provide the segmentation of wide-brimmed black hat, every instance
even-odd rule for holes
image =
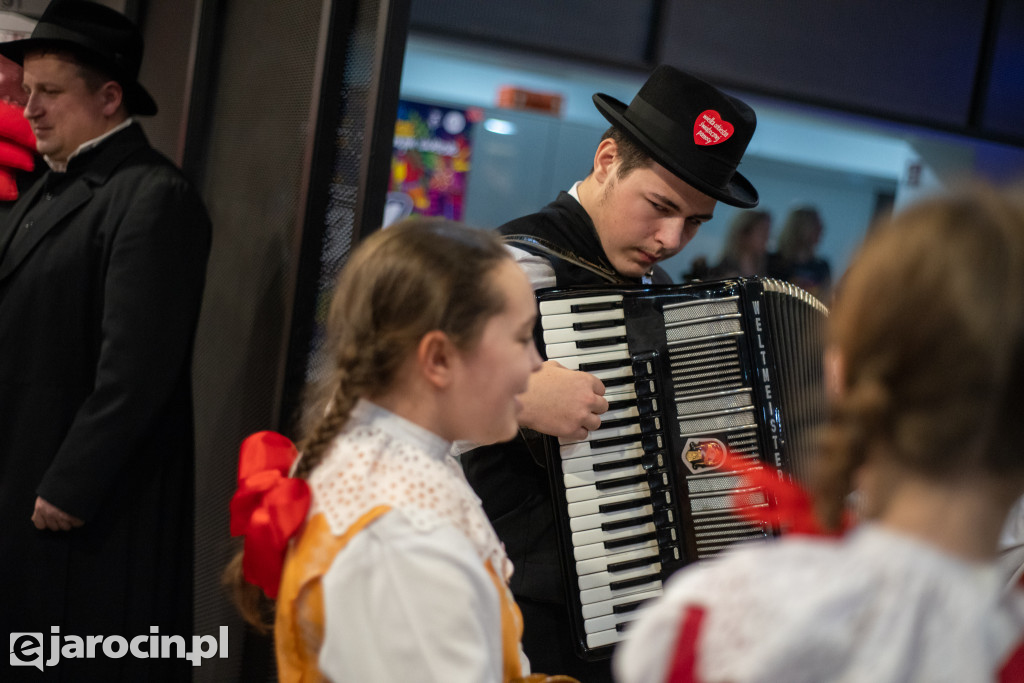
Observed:
[[[756,127],[756,116],[753,110],[741,100],[727,95],[705,81],[667,65],[661,65],[655,69],[628,106],[612,97],[599,92],[593,96],[594,103],[605,118],[635,141],[658,163],[703,193],[732,206],[750,208],[758,205],[758,193],[751,183],[736,170]]]
[[[133,115],[152,115],[157,113],[157,106],[151,95],[137,82],[144,44],[141,32],[135,24],[122,14],[111,8],[85,0],[54,0],[47,7],[29,38],[0,44],[0,54],[22,65],[25,52],[42,49],[66,49],[79,56],[83,61],[104,71],[121,85],[127,110]]]

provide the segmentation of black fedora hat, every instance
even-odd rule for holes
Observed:
[[[122,14],[111,8],[85,0],[53,0],[42,14],[29,38],[0,44],[0,54],[22,65],[26,52],[40,49],[66,49],[78,56],[86,63],[105,71],[122,86],[126,107],[132,115],[154,115],[157,111],[157,105],[151,96],[137,81],[143,53],[143,40],[141,32],[135,24]]]
[[[741,100],[727,95],[705,81],[667,65],[661,65],[655,69],[629,105],[602,93],[593,95],[594,103],[602,115],[636,142],[658,163],[703,193],[732,206],[750,208],[758,205],[758,193],[751,183],[736,170],[756,127],[755,112]]]

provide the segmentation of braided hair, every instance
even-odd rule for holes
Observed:
[[[822,518],[837,526],[858,467],[869,461],[885,468],[885,481],[890,483],[906,473],[945,483],[970,476],[1024,484],[1024,460],[1017,451],[1024,435],[1024,289],[1024,193],[979,186],[911,207],[874,231],[844,277],[830,320],[830,342],[841,360],[840,384],[815,481]]]
[[[466,227],[445,220],[409,218],[368,237],[350,258],[340,277],[328,317],[325,348],[327,370],[307,400],[302,456],[295,475],[306,477],[322,460],[334,438],[344,426],[356,401],[384,393],[394,382],[399,370],[425,334],[435,329],[445,332],[460,349],[467,350],[477,341],[488,318],[503,311],[505,303],[499,290],[492,284],[489,275],[501,261],[511,258],[495,233]]]
[[[339,277],[327,321],[324,364],[327,368],[321,380],[309,388],[299,461],[293,475],[307,478],[323,460],[359,399],[380,396],[393,386],[399,372],[424,335],[433,330],[443,331],[461,351],[472,351],[489,319],[503,311],[506,301],[491,275],[503,261],[512,259],[497,234],[438,219],[409,218],[371,235],[354,250]],[[226,569],[224,579],[243,618],[263,633],[271,605],[260,589],[244,580],[240,551]]]

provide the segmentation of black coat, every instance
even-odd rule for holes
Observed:
[[[150,626],[191,639],[194,436],[191,385],[191,358],[211,238],[210,220],[197,193],[170,162],[150,147],[139,125],[131,125],[70,162],[67,174],[48,173],[21,197],[0,229],[0,531],[0,583],[4,588],[0,632],[60,630],[61,634],[136,636],[150,633]],[[129,657],[93,663],[111,665],[120,675],[89,668],[74,676],[71,661],[58,667],[65,680],[115,680],[154,680],[160,677],[142,666],[165,663]],[[37,495],[86,522],[83,527],[67,532],[37,531],[30,520]],[[26,230],[11,244],[14,231]]]

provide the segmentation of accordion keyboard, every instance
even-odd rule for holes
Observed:
[[[589,659],[607,657],[642,603],[661,594],[664,579],[688,562],[711,556],[735,544],[774,535],[775,530],[746,521],[735,514],[738,506],[767,506],[765,492],[741,489],[737,476],[718,468],[726,452],[784,468],[786,442],[783,435],[778,394],[782,392],[773,358],[780,340],[767,332],[764,291],[789,287],[772,281],[728,281],[712,286],[560,290],[539,293],[545,356],[569,368],[589,372],[604,382],[609,406],[600,427],[579,441],[548,439],[547,449],[569,595],[580,654]]]

